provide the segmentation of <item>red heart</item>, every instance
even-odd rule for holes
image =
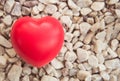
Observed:
[[[18,54],[22,59],[28,63],[33,65],[34,66],[40,67],[50,62],[59,52],[61,48],[64,41],[64,32],[61,23],[56,19],[52,17],[48,16],[40,19],[34,19],[29,17],[25,17],[19,18],[14,24],[11,33],[11,39],[13,47]]]

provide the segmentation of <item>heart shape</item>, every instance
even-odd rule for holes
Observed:
[[[48,16],[39,19],[35,19],[27,16],[28,17],[23,17],[18,19],[13,25],[11,33],[11,40],[13,47],[17,53],[23,60],[32,65],[38,67],[44,66],[44,65],[49,63],[53,58],[55,58],[59,52],[63,44],[64,40],[64,33],[63,28],[60,22],[56,19],[52,17]]]

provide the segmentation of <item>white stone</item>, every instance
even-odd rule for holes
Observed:
[[[34,6],[32,9],[31,13],[35,15],[40,13],[39,12],[38,6]]]
[[[60,72],[59,74],[58,71],[56,71],[54,67],[48,64],[45,68],[45,70],[47,73],[47,74],[57,77],[61,76]]]
[[[79,48],[77,50],[77,54],[79,62],[83,62],[88,60],[89,56],[89,54],[86,50]]]
[[[31,9],[27,7],[22,7],[22,14],[25,15],[29,15],[31,13]]]
[[[3,47],[11,48],[12,46],[10,42],[1,35],[0,36],[0,45],[5,46]]]
[[[69,78],[67,77],[65,77],[60,80],[62,81],[69,81]]]
[[[89,8],[83,8],[80,10],[82,15],[86,15],[90,13],[92,10]]]
[[[0,17],[3,16],[4,12],[5,11],[0,10]]]
[[[120,60],[118,59],[111,59],[113,60],[109,60],[105,61],[105,66],[108,68],[113,69],[120,68]]]
[[[101,77],[105,80],[108,80],[109,81],[110,77],[108,73],[104,71],[100,73]]]
[[[69,61],[70,62],[74,62],[77,58],[76,54],[75,53],[71,51],[72,52],[68,51],[67,51],[65,55],[65,60]]]
[[[10,57],[15,57],[16,53],[14,49],[13,48],[11,49],[5,49],[7,53]]]
[[[106,36],[106,32],[104,31],[97,33],[95,37],[96,37],[96,39],[103,41],[104,41]]]
[[[89,44],[91,42],[93,37],[95,33],[93,32],[89,32],[86,36],[84,40],[85,45],[86,44]]]
[[[48,75],[46,75],[42,77],[41,80],[42,81],[60,81],[56,78]]]
[[[120,57],[120,47],[119,49],[118,47],[117,52],[118,57]]]
[[[105,57],[104,59],[103,54],[97,54],[96,56],[98,60],[99,64],[103,64],[105,60]]]
[[[30,81],[29,78],[28,74],[27,76],[26,74],[22,79],[22,81]]]
[[[12,19],[10,15],[8,15],[4,17],[3,22],[7,25],[11,25],[12,21]]]
[[[120,0],[109,0],[108,4],[113,5],[111,4],[115,4]]]
[[[86,70],[86,69],[83,64],[79,64],[78,67],[80,70]]]
[[[117,48],[119,43],[120,42],[116,39],[113,39],[111,42],[111,47],[114,52]]]
[[[38,4],[38,9],[39,11],[43,11],[45,7],[46,6],[41,3]]]
[[[96,56],[92,55],[90,55],[88,59],[88,63],[93,67],[98,67],[98,58],[97,60]]]
[[[117,75],[116,77],[115,75],[110,75],[110,81],[118,81]]]
[[[12,11],[11,14],[15,16],[21,16],[22,12],[21,11],[21,4],[18,2],[16,2]]]
[[[102,77],[98,74],[93,74],[92,76],[92,80],[95,81],[102,81]]]
[[[60,12],[56,12],[51,15],[57,19],[60,18],[62,14]]]
[[[46,6],[44,10],[45,13],[52,14],[56,12],[57,11],[57,7],[54,5],[50,4]]]
[[[60,53],[65,54],[67,50],[67,49],[64,45],[61,49]]]
[[[79,11],[80,9],[72,0],[68,0],[68,4],[70,8],[74,10]]]
[[[0,56],[0,67],[2,67],[6,66],[7,60],[4,56]]]
[[[4,6],[4,10],[8,13],[10,13],[14,5],[15,1],[13,0],[7,0]]]
[[[5,77],[5,73],[4,72],[0,72],[0,81],[4,81]]]
[[[92,0],[77,0],[77,2],[76,2],[78,6],[82,8],[90,6],[92,4]]]
[[[108,24],[109,23],[113,22],[115,19],[115,17],[113,16],[105,16],[104,18],[106,23]]]
[[[86,63],[83,64],[86,70],[92,70],[92,66],[90,64]]]
[[[65,33],[65,38],[64,39],[69,42],[72,40],[73,36],[74,35],[68,32]]]
[[[91,27],[91,25],[90,24],[86,22],[82,22],[80,25],[80,32],[81,32],[83,36],[85,36]]]
[[[30,75],[31,73],[31,68],[26,66],[24,67],[23,68],[23,74],[26,75]]]
[[[17,65],[13,65],[8,74],[8,79],[11,81],[20,81],[20,76],[22,72],[22,67]]]
[[[91,8],[95,11],[99,11],[103,9],[105,5],[105,3],[103,2],[93,2],[91,6]]]
[[[37,74],[38,72],[38,68],[37,67],[33,67],[32,70],[32,72],[33,74]]]
[[[68,50],[72,51],[73,49],[73,44],[68,42],[69,43],[65,43],[66,46]]]
[[[39,0],[40,2],[45,4],[54,3],[52,4],[57,3],[58,3],[58,0]]]
[[[51,62],[51,65],[56,69],[60,69],[64,67],[63,63],[55,58],[55,60],[54,58]]]
[[[79,78],[81,80],[85,80],[86,77],[91,76],[90,72],[86,71],[84,71],[80,70],[77,74],[77,78]]]
[[[101,64],[98,65],[99,71],[103,71],[107,69],[106,68],[105,65]]]
[[[72,25],[72,21],[69,16],[61,16],[60,19],[61,22],[65,24],[69,27]]]
[[[83,44],[83,43],[79,41],[75,43],[73,47],[73,49],[76,49],[84,45]]]
[[[95,52],[99,54],[103,51],[101,50],[105,50],[107,48],[107,44],[103,42],[100,40],[95,40],[94,43],[95,41],[94,50]]]
[[[120,10],[119,9],[115,9],[115,12],[118,18],[120,18]]]
[[[108,46],[107,51],[109,54],[110,57],[111,55],[111,58],[114,58],[118,56],[116,52],[114,51],[109,47]]]
[[[77,30],[73,32],[73,35],[76,37],[80,36],[80,32],[81,31]]]

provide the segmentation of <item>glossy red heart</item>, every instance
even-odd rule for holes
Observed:
[[[40,67],[50,62],[59,52],[61,48],[64,41],[64,33],[63,28],[60,22],[56,19],[52,17],[48,16],[47,16],[40,19],[36,19],[28,17],[23,17],[18,19],[13,25],[11,33],[11,39],[13,47],[20,57],[25,61],[30,64],[34,66]]]

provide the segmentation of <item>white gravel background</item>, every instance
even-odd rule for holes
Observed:
[[[118,0],[0,0],[0,81],[120,81],[120,27],[120,1]],[[37,68],[25,63],[25,62],[21,60],[12,47],[11,43],[10,42],[10,33],[12,25],[19,17],[25,16],[27,15],[28,17],[28,15],[34,18],[40,18],[45,16],[48,15],[52,16],[60,20],[60,21],[63,25],[65,33],[65,39],[64,44],[59,54],[52,62],[45,66],[41,68]]]

